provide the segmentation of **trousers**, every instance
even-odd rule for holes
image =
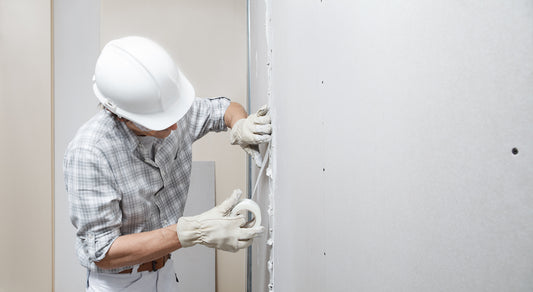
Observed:
[[[88,271],[86,292],[114,292],[118,291],[139,292],[174,292],[178,291],[178,286],[177,277],[174,270],[174,265],[172,259],[169,259],[166,263],[164,267],[154,272],[147,271],[141,272],[137,272],[135,267],[131,274],[112,274],[100,273],[92,271]]]

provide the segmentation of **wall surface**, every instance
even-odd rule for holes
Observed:
[[[247,72],[247,51],[246,0],[210,0],[180,1],[170,0],[159,1],[137,0],[133,1],[119,0],[117,1],[102,1],[100,38],[102,46],[110,40],[127,35],[141,35],[151,38],[166,48],[193,85],[198,97],[226,96],[246,106]],[[227,132],[217,134],[210,134],[195,143],[193,150],[193,160],[216,161],[217,202],[223,201],[235,188],[246,189],[246,156],[239,146],[230,146]],[[245,250],[235,254],[221,251],[217,253],[217,291],[223,292],[245,291]]]
[[[533,291],[533,285],[533,139],[533,81],[533,2],[524,0],[502,1],[321,1],[252,1],[252,108],[269,101],[274,119],[272,186],[261,190],[256,196],[266,210],[272,206],[273,251],[268,248],[265,240],[254,242],[253,291],[268,291],[268,277],[273,277],[273,291]],[[273,258],[273,275],[268,274],[267,258]],[[264,199],[273,189],[275,197],[270,201]]]
[[[191,247],[177,250],[172,253],[172,260],[174,264],[174,268],[179,281],[179,287],[180,291],[210,291],[214,292],[216,288],[216,250],[202,245],[198,245]],[[192,166],[190,186],[186,204],[183,215],[186,216],[195,216],[215,206],[215,189],[216,185],[215,178],[215,163],[211,161],[194,161]]]
[[[2,143],[0,143],[0,183],[1,187],[0,196],[2,202],[0,206],[0,257],[3,263],[0,267],[0,292],[31,291],[52,291],[52,145],[51,50],[51,2],[40,0],[23,1],[11,0],[0,0],[0,122],[2,126]]]
[[[55,161],[54,232],[54,252],[55,267],[54,280],[56,292],[83,291],[86,285],[86,269],[80,265],[75,248],[75,236],[76,230],[70,221],[68,203],[68,197],[65,187],[63,171],[63,158],[67,145],[74,136],[79,127],[83,124],[98,111],[98,102],[92,91],[92,77],[94,73],[94,66],[100,49],[99,44],[100,1],[70,0],[54,0],[54,142]]]
[[[266,243],[273,240],[273,214],[275,201],[272,199],[274,184],[273,180],[267,176],[267,168],[275,174],[275,157],[276,147],[272,146],[270,151],[267,155],[266,146],[262,146],[261,148],[264,159],[262,167],[251,166],[251,176],[253,181],[251,188],[252,199],[261,206],[262,214],[262,224],[267,231],[261,236],[254,240],[248,262],[249,275],[248,280],[247,292],[268,291],[269,284],[274,283],[272,266],[273,261],[272,246]],[[250,1],[249,9],[250,13],[250,108],[253,113],[264,104],[270,104],[272,120],[274,130],[271,145],[276,145],[277,131],[277,110],[271,97],[271,76],[272,62],[270,21],[270,1]],[[268,159],[273,154],[272,159]]]

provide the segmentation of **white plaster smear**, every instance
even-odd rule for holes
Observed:
[[[274,200],[276,153],[275,155],[276,131],[276,109],[272,107],[275,103],[275,98],[272,97],[272,52],[271,33],[272,29],[271,20],[271,0],[250,1],[251,9],[251,26],[250,31],[252,40],[251,45],[253,60],[251,64],[252,69],[250,73],[253,77],[251,83],[251,97],[252,105],[267,104],[270,108],[273,130],[272,141],[265,145],[261,145],[260,148],[263,159],[260,169],[254,169],[252,173],[256,178],[250,196],[263,210],[263,224],[267,229],[264,235],[255,240],[252,248],[253,256],[251,261],[252,276],[251,280],[252,292],[274,291],[274,229],[275,211]]]
[[[274,291],[274,283],[273,279],[274,273],[273,254],[274,236],[272,226],[274,226],[274,196],[273,159],[272,155],[273,145],[272,141],[268,143],[263,159],[263,163],[257,177],[251,196],[251,200],[256,200],[258,187],[266,174],[268,185],[268,191],[269,189],[268,198],[269,204],[267,208],[268,220],[268,226],[266,246],[269,257],[267,263],[267,269],[269,277],[268,282],[268,287],[269,291]],[[261,214],[259,210],[257,215],[254,214],[255,218],[261,219]]]

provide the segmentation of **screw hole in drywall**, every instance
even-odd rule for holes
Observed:
[[[512,149],[512,154],[514,155],[518,155],[519,152],[518,147],[517,149],[516,147]]]

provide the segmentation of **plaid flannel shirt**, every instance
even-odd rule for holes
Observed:
[[[114,240],[123,235],[153,230],[174,224],[182,216],[189,187],[192,161],[192,143],[211,131],[227,131],[223,116],[230,102],[227,98],[204,99],[196,98],[190,110],[177,122],[177,129],[164,139],[157,139],[154,145],[155,159],[144,155],[143,146],[137,137],[124,123],[117,120],[106,109],[100,112],[79,129],[74,139],[70,142],[64,157],[64,173],[66,188],[68,193],[71,222],[77,230],[76,249],[81,264],[94,272],[116,273],[131,267],[108,270],[99,269],[94,263],[103,259]]]

